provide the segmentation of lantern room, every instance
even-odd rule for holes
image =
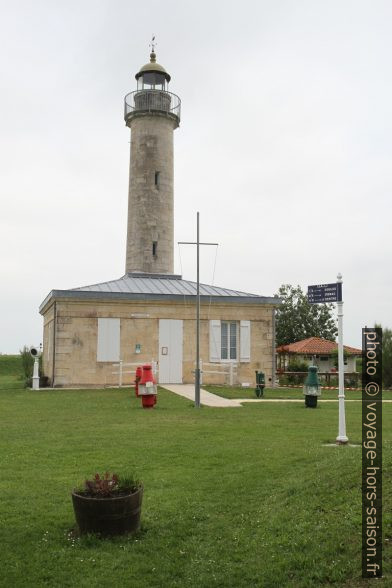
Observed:
[[[137,89],[126,95],[125,100],[124,117],[127,125],[131,127],[131,123],[135,116],[144,115],[148,112],[151,115],[164,115],[174,120],[175,128],[179,125],[180,119],[180,112],[181,102],[178,96],[169,92],[169,84],[171,77],[165,69],[165,68],[156,62],[156,54],[154,48],[150,54],[150,62],[146,64],[136,73],[135,77],[137,81]]]
[[[137,83],[137,91],[146,90],[154,90],[167,91],[171,77],[162,66],[156,63],[156,55],[153,50],[150,55],[150,62],[143,66],[135,76]]]

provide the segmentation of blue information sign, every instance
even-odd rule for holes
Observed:
[[[308,294],[307,292],[308,302],[311,304],[325,303],[338,302],[342,302],[342,283],[338,282],[339,283],[328,284],[314,285],[308,286]]]

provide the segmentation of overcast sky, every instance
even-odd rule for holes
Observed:
[[[175,133],[175,241],[195,239],[196,210],[201,212],[201,239],[220,243],[216,260],[214,247],[203,248],[201,281],[263,295],[273,295],[283,282],[302,285],[333,282],[340,270],[344,280],[345,344],[361,345],[361,328],[376,321],[392,328],[391,293],[392,86],[391,79],[392,33],[392,2],[377,0],[179,1],[21,0],[17,2],[1,1],[0,23],[1,52],[0,135],[1,208],[0,225],[1,276],[1,316],[0,353],[18,352],[23,345],[42,342],[42,320],[37,307],[52,289],[66,289],[118,278],[124,274],[129,160],[129,131],[123,121],[123,95],[135,89],[134,75],[149,58],[149,43],[153,32],[157,38],[157,59],[172,76],[170,90],[182,98],[182,121]],[[195,251],[182,246],[180,259],[176,245],[176,272],[195,280]]]

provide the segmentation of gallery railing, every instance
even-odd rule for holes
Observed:
[[[125,96],[124,105],[124,119],[127,120],[136,114],[146,112],[166,113],[167,115],[175,117],[179,124],[181,111],[181,100],[177,95],[163,90],[152,90],[151,89],[134,91]]]

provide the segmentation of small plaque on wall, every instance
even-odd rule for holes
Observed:
[[[164,355],[168,355],[168,347],[162,347],[161,350],[161,354]]]

